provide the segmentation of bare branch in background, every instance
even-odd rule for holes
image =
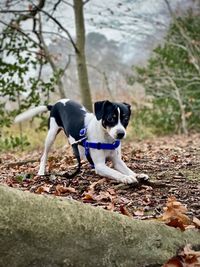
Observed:
[[[45,6],[45,1],[47,0],[40,0],[38,4],[39,5],[33,5],[30,7],[29,14],[25,14],[20,16],[19,17],[16,21],[18,22],[22,21],[35,17],[40,10]]]
[[[63,75],[64,73],[69,66],[71,62],[71,55],[72,57],[71,53],[69,56],[68,54],[68,59],[64,68],[63,69]]]
[[[62,2],[69,6],[73,8],[74,6],[68,2],[63,0],[62,1]]]
[[[46,15],[58,25],[60,29],[64,31],[67,35],[69,39],[72,44],[72,45],[76,52],[78,52],[77,46],[76,45],[71,35],[68,30],[64,27],[62,25],[59,21],[47,12],[43,10],[40,11]]]
[[[7,27],[8,27],[19,32],[19,33],[27,38],[32,42],[41,48],[40,44],[38,43],[33,39],[28,35],[30,34],[27,34],[14,24],[8,24],[1,20],[0,19],[0,23],[1,23]]]
[[[165,72],[166,72],[167,76],[167,80],[169,81],[175,92],[175,96],[177,101],[179,105],[181,117],[181,121],[182,129],[184,134],[188,134],[187,123],[186,118],[185,105],[184,105],[182,97],[180,91],[180,87],[179,89],[175,81],[172,79],[171,74],[171,73],[165,64],[166,63],[163,63],[163,67]]]
[[[53,8],[53,11],[55,11],[60,3],[62,2],[62,0],[58,0],[55,4]]]
[[[85,0],[84,2],[83,0],[83,5],[87,4],[90,0]]]
[[[15,14],[22,13],[27,13],[31,11],[25,9],[23,10],[10,10],[12,9],[6,10],[2,9],[1,11],[0,9],[0,13],[4,13],[2,14],[9,13],[17,13]]]
[[[195,68],[198,72],[200,75],[200,59],[198,59],[198,54],[195,53],[195,50],[193,46],[191,38],[188,36],[184,29],[180,24],[177,19],[172,9],[168,0],[164,0],[168,8],[169,12],[173,19],[175,24],[179,30],[181,35],[185,41],[186,42],[187,50],[189,56],[191,60],[191,62]]]
[[[15,20],[13,21],[18,24],[19,24],[20,21],[22,21],[33,18],[35,17],[37,13],[41,11],[43,13],[49,18],[53,21],[58,25],[60,29],[66,33],[69,39],[72,44],[72,45],[76,52],[78,52],[78,50],[74,41],[71,35],[68,30],[64,27],[62,25],[58,20],[46,11],[41,8],[43,8],[45,4],[45,0],[40,0],[39,4],[37,5],[33,5],[35,4],[31,5],[34,6],[33,10],[0,10],[0,13],[16,13],[14,14],[23,13],[28,13],[30,14],[25,14],[21,15]],[[61,2],[59,1],[58,0],[57,5]]]
[[[52,57],[49,51],[45,41],[43,37],[42,28],[41,18],[40,15],[38,20],[39,26],[39,31],[37,32],[36,33],[42,45],[44,54],[51,67],[54,72],[58,72],[59,70],[54,62]],[[61,98],[65,98],[66,96],[63,84],[61,79],[63,75],[58,78],[58,87]]]
[[[109,81],[105,71],[102,71],[97,67],[91,64],[88,64],[86,65],[92,68],[96,71],[101,75],[102,75],[106,86],[106,88],[112,101],[115,101],[115,99],[113,95],[109,85]]]

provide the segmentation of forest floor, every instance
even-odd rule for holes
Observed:
[[[7,152],[1,153],[0,160],[0,183],[16,188],[38,194],[52,195],[68,199],[74,199],[95,206],[99,206],[108,210],[117,212],[140,219],[157,218],[163,213],[163,208],[166,204],[168,197],[175,196],[178,201],[187,206],[188,211],[187,215],[191,217],[194,216],[200,219],[200,134],[194,134],[189,136],[175,136],[158,138],[132,143],[126,143],[122,144],[122,152],[123,158],[127,165],[136,172],[149,174],[150,180],[148,183],[137,186],[120,184],[113,180],[107,179],[95,174],[88,163],[84,162],[82,166],[81,173],[71,180],[57,175],[61,173],[74,170],[76,166],[76,162],[73,157],[71,150],[67,147],[57,150],[52,150],[49,157],[47,171],[54,174],[47,177],[41,177],[37,176],[37,171],[42,150],[35,150],[31,152]]]

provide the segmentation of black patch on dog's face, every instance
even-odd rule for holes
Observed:
[[[126,128],[128,125],[130,119],[131,111],[131,106],[129,104],[125,103],[118,103],[117,105],[119,106],[120,110],[120,120],[122,125]]]
[[[120,121],[122,125],[126,128],[128,124],[130,117],[131,112],[130,105],[126,103],[113,103],[107,100],[105,101],[100,101],[95,103],[95,113],[97,120],[102,120],[102,124],[104,128],[111,128],[117,125],[118,124],[119,116],[119,109],[120,111]]]

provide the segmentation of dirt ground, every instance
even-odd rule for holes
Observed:
[[[145,184],[141,184],[136,187],[129,185],[120,184],[108,179],[96,175],[87,162],[83,162],[81,173],[72,179],[62,178],[59,174],[67,171],[71,171],[75,168],[76,164],[71,152],[65,148],[52,151],[49,157],[47,171],[52,174],[46,177],[40,177],[36,175],[39,164],[39,159],[43,150],[21,153],[13,152],[1,153],[0,160],[0,183],[23,190],[39,194],[51,195],[68,199],[74,199],[95,206],[99,206],[108,210],[128,215],[140,219],[158,218],[163,212],[163,209],[169,196],[175,196],[178,201],[187,206],[188,210],[187,216],[200,218],[200,134],[194,134],[189,136],[175,136],[158,138],[138,142],[122,144],[123,158],[128,166],[136,172],[147,173],[150,177],[150,181]]]

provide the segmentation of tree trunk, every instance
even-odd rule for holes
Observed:
[[[182,130],[184,134],[188,134],[187,125],[186,118],[185,109],[180,93],[179,89],[176,86],[175,91],[176,95],[180,110],[181,118],[182,126]]]
[[[121,266],[125,267],[160,266],[167,260],[175,254],[178,248],[188,243],[195,245],[200,245],[200,233],[195,231],[188,231],[182,232],[158,222],[133,220],[134,219],[98,208],[91,207],[90,205],[79,203],[75,201],[52,197],[46,197],[25,192],[0,185],[0,266],[25,267],[29,266],[46,267],[63,267],[71,266],[80,267],[89,266],[106,267]]]
[[[76,44],[77,50],[75,51],[76,53],[76,59],[78,74],[81,97],[83,105],[90,111],[92,111],[92,101],[89,83],[88,79],[88,75],[86,62],[85,49],[85,29],[84,20],[83,5],[83,1],[81,0],[74,0],[74,12],[75,18],[76,38]]]
[[[179,88],[177,86],[175,82],[171,77],[169,74],[168,79],[169,79],[171,84],[175,91],[176,99],[179,105],[181,118],[181,122],[182,130],[184,134],[188,134],[187,123],[186,118],[185,109],[182,99]]]

